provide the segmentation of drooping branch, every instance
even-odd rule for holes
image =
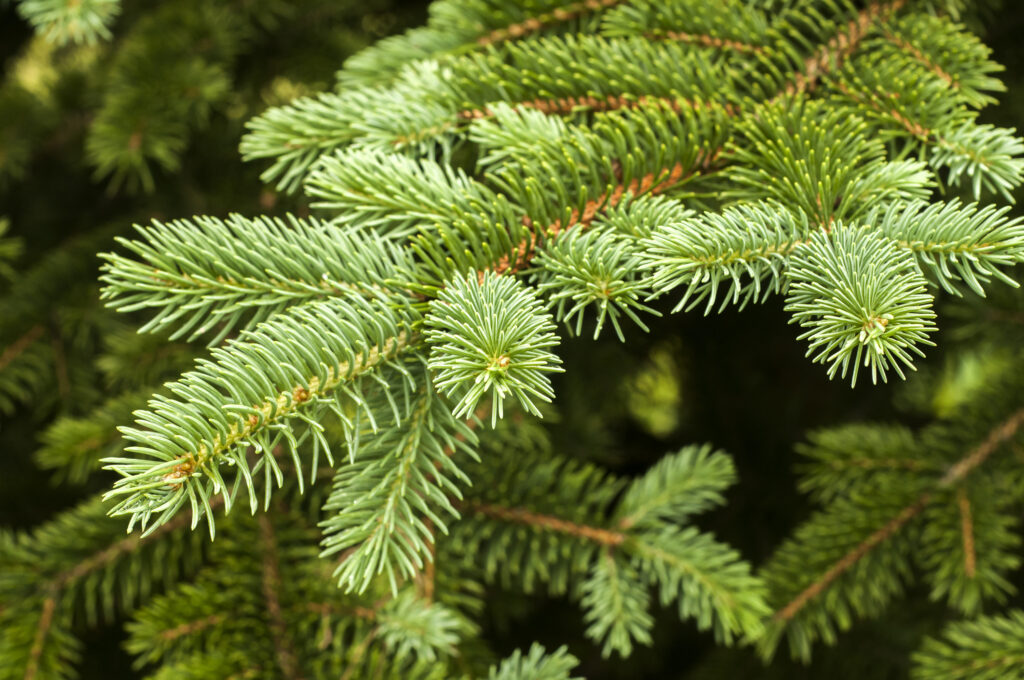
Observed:
[[[42,587],[42,591],[46,593],[41,614],[25,671],[24,680],[33,680],[38,672],[39,661],[52,626],[56,608],[62,592],[68,585],[106,566],[122,555],[132,552],[168,533],[186,526],[189,522],[188,517],[182,516],[165,524],[147,536],[131,535],[78,562],[74,567],[59,573]],[[211,505],[219,506],[223,501],[219,498],[211,500]]]
[[[210,459],[253,435],[256,431],[276,422],[295,412],[304,404],[319,396],[329,393],[345,381],[367,372],[402,351],[415,341],[403,330],[397,336],[390,338],[381,346],[375,346],[363,355],[359,355],[351,362],[343,362],[327,370],[327,379],[321,382],[319,376],[313,376],[307,381],[308,387],[300,385],[280,393],[274,400],[266,402],[256,409],[262,417],[253,414],[241,425],[233,424],[226,435],[216,437],[213,446],[201,445],[198,450],[179,456],[180,463],[162,479],[169,484],[180,483],[198,470]]]
[[[836,562],[820,577],[774,614],[775,621],[786,621],[793,618],[807,603],[819,595],[838,578],[879,545],[896,533],[921,512],[933,499],[932,492],[926,492]],[[1024,408],[1017,411],[991,431],[985,440],[952,466],[936,485],[937,489],[948,489],[964,479],[1024,425]]]

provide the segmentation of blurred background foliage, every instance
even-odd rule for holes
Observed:
[[[119,444],[102,435],[144,401],[150,387],[179,373],[203,349],[134,334],[132,320],[106,312],[98,305],[97,253],[137,222],[202,214],[305,212],[302,199],[279,194],[259,182],[260,166],[242,164],[237,147],[247,119],[273,105],[335,85],[334,73],[349,54],[383,36],[423,22],[427,3],[395,0],[126,0],[109,23],[110,38],[60,44],[36,33],[10,0],[0,0],[0,416],[0,526],[29,528],[111,483],[91,463]],[[899,421],[914,426],[952,413],[993,376],[1013,366],[1012,333],[1001,340],[999,328],[1024,324],[1022,296],[1006,290],[994,308],[1001,318],[979,317],[968,300],[949,306],[950,327],[910,381],[879,386],[826,382],[819,367],[805,360],[778,298],[740,313],[666,315],[654,321],[650,334],[631,333],[627,342],[567,338],[560,349],[567,371],[556,380],[557,413],[547,421],[558,451],[629,474],[644,470],[667,450],[704,440],[733,454],[741,477],[722,509],[707,516],[705,525],[759,565],[809,511],[807,499],[796,491],[793,450],[813,429],[860,421]],[[663,610],[657,618],[653,647],[625,660],[600,660],[599,650],[586,640],[574,605],[494,591],[490,593],[485,634],[502,655],[538,639],[553,648],[564,641],[583,663],[578,672],[587,678],[904,678],[910,653],[949,616],[919,591],[880,621],[857,625],[839,649],[822,649],[808,668],[780,660],[768,672],[751,652],[714,648],[710,639]],[[1024,118],[1024,5],[1007,3],[983,19],[984,39],[1007,70],[1001,75],[1008,88],[999,106],[986,109],[985,122],[1019,127]],[[119,629],[88,633],[83,678],[133,677]],[[83,464],[58,479],[50,470],[77,455]]]

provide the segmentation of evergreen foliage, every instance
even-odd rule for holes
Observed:
[[[751,647],[769,672],[787,673],[780,646],[802,663],[922,587],[949,625],[922,630],[905,660],[918,680],[1024,677],[1018,599],[1024,376],[1019,334],[1024,228],[1007,206],[1024,177],[1024,145],[1013,130],[978,121],[1002,86],[985,44],[953,18],[974,10],[958,2],[818,0],[583,0],[437,0],[425,26],[386,39],[346,61],[334,90],[275,105],[248,122],[240,154],[265,165],[262,180],[290,197],[297,214],[153,219],[125,238],[117,225],[46,255],[29,275],[4,275],[19,246],[0,239],[3,326],[27,328],[0,352],[0,410],[62,398],[75,412],[47,427],[37,461],[72,483],[96,479],[98,467],[115,473],[111,488],[31,531],[0,533],[0,678],[73,678],[88,626],[128,617],[126,647],[148,678],[570,678],[578,662],[564,647],[502,653],[485,630],[501,595],[560,598],[578,606],[577,624],[608,664],[653,644],[666,611],[723,647]],[[905,378],[936,345],[954,376],[935,376],[930,365],[902,392],[923,425],[851,423],[819,430],[800,448],[799,487],[816,507],[761,564],[708,528],[739,476],[733,458],[710,445],[682,444],[628,475],[561,451],[559,386],[572,378],[573,362],[557,332],[631,344],[670,316],[693,310],[752,313],[754,304],[778,304],[824,381]],[[232,67],[256,32],[287,15],[276,2],[227,9],[218,3],[162,5],[137,18],[109,59],[110,85],[84,142],[89,162],[113,187],[156,187],[154,168],[177,169],[188,141],[230,97]],[[58,43],[107,40],[121,4],[20,2],[18,12]],[[36,319],[83,266],[73,250],[103,250],[103,256],[100,297],[108,308],[138,319],[138,336],[117,316],[76,301],[58,320]],[[739,678],[745,653],[736,649],[714,671]],[[920,396],[944,389],[957,395],[944,412]],[[985,353],[972,359],[969,337],[982,324]],[[64,342],[99,360],[67,362]],[[155,65],[172,71],[151,96]]]

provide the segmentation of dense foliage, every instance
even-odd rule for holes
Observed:
[[[321,56],[295,63],[296,74],[317,72],[323,50],[287,39],[308,31],[343,52],[331,11],[311,2],[307,14],[279,3],[170,3],[142,12],[129,3],[21,1],[16,10],[40,32],[8,69],[14,143],[3,156],[9,184],[47,181],[47,135],[72,135],[110,191],[158,192],[159,204],[123,198],[110,227],[90,231],[19,270],[17,241],[0,240],[7,286],[0,356],[0,409],[48,420],[34,461],[87,492],[107,489],[31,530],[0,533],[0,678],[69,677],[90,654],[83,631],[122,619],[137,671],[153,678],[462,677],[909,677],[927,680],[1024,677],[1019,600],[1024,404],[1020,277],[1024,224],[1010,209],[1024,174],[1024,145],[1013,130],[979,118],[1004,88],[988,47],[962,22],[984,27],[989,6],[951,0],[554,1],[437,0],[426,25],[382,40],[345,61],[333,89],[310,95],[290,79],[253,76],[261,39]],[[201,191],[180,170],[209,129],[235,141],[258,93],[275,104],[247,122],[240,155],[263,168],[264,193],[237,198],[214,156]],[[69,133],[62,91],[68,80],[103,102]],[[102,250],[101,292],[75,284],[91,275],[91,252]],[[206,218],[181,210],[193,192],[211,196]],[[68,207],[18,208],[14,227]],[[143,209],[156,214],[128,235],[123,227]],[[681,664],[671,658],[681,639],[692,654]]]

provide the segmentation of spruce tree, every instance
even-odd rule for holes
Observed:
[[[1009,209],[1024,172],[1023,146],[1013,130],[978,120],[1002,86],[988,48],[961,22],[978,20],[977,7],[954,0],[553,1],[437,0],[426,26],[381,41],[344,62],[335,89],[270,108],[249,122],[239,149],[274,190],[307,196],[295,214],[155,218],[102,254],[102,298],[108,308],[139,318],[141,335],[123,335],[124,346],[187,347],[200,358],[136,409],[130,397],[76,425],[105,444],[39,454],[71,478],[87,478],[100,467],[115,474],[109,490],[29,533],[0,534],[1,678],[68,677],[83,651],[76,630],[127,615],[127,650],[155,678],[309,677],[568,678],[603,667],[545,630],[543,644],[494,645],[494,618],[516,616],[507,596],[567,600],[579,609],[577,622],[600,657],[642,659],[668,612],[718,645],[689,669],[689,677],[798,677],[790,659],[806,664],[866,620],[899,614],[911,620],[912,648],[895,666],[922,680],[1024,677],[1024,616],[1014,598],[1019,571],[1020,448],[1024,423],[1018,263],[1024,260],[1024,225]],[[809,433],[798,449],[798,486],[814,507],[766,557],[747,555],[709,529],[743,466],[711,443],[682,442],[642,469],[572,453],[562,429],[581,419],[601,434],[600,416],[570,399],[600,401],[601,374],[573,375],[577,349],[594,343],[612,356],[673,341],[670,318],[752,313],[759,304],[784,311],[817,379],[897,395],[884,423],[846,422]],[[659,378],[639,375],[631,393],[656,437]],[[48,3],[25,1],[19,11],[43,26]],[[775,493],[758,479],[740,479],[746,493]],[[111,17],[117,3],[82,3]],[[914,376],[924,356],[941,357]],[[881,383],[908,378],[901,391]]]

